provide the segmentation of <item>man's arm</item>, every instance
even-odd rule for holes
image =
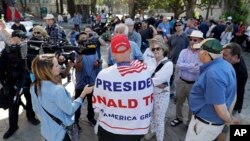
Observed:
[[[214,105],[215,110],[219,117],[226,123],[231,123],[232,121],[232,119],[229,111],[226,106],[226,104],[221,104],[219,105]]]
[[[75,66],[74,64],[75,68],[75,69],[77,72],[81,71],[81,70],[83,66],[83,64],[82,60],[83,62],[82,58],[83,60],[82,55],[77,55],[76,61],[75,62]]]
[[[158,33],[154,26],[153,25],[149,25],[149,26],[152,30],[153,32],[153,36],[157,35]]]
[[[236,122],[239,122],[231,116],[231,114],[233,110],[236,100],[236,94],[234,100],[229,108],[230,109],[227,109],[226,104],[214,105],[215,110],[218,115],[221,119],[225,121],[226,124],[232,124]]]

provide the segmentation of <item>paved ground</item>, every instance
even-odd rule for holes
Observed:
[[[40,125],[38,126],[34,126],[30,124],[27,120],[25,115],[25,111],[21,108],[20,107],[19,125],[19,129],[12,137],[5,141],[41,141],[43,140],[40,134]],[[170,121],[175,118],[175,105],[173,100],[171,100],[170,103],[167,114],[166,115],[166,123],[165,140],[168,141],[183,141],[185,137],[187,126],[183,124],[174,128],[170,126]],[[86,103],[82,106],[82,113],[81,117],[80,124],[82,128],[81,135],[81,140],[90,141],[97,141],[97,137],[94,133],[94,130],[87,120],[86,115],[87,112]],[[242,112],[238,117],[242,120],[242,124],[250,124],[250,81],[247,82],[245,98]],[[2,137],[4,133],[8,128],[8,110],[4,111],[5,110],[0,109],[0,141],[3,141]],[[248,73],[250,77],[250,53],[243,53],[249,72]],[[70,83],[65,85],[66,87],[71,93],[73,95],[74,83]],[[106,48],[102,48],[102,53],[104,54],[102,58],[106,61],[105,51],[106,53]],[[187,104],[185,104],[185,111],[188,111],[187,110]],[[156,141],[155,137],[150,140],[152,141]],[[106,66],[106,64],[103,65]]]

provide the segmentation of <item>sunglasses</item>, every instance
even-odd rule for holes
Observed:
[[[197,42],[199,40],[195,39],[191,39],[190,37],[190,42]]]
[[[40,34],[40,32],[34,32],[34,34]]]
[[[160,51],[162,49],[159,47],[155,47],[157,48],[152,48],[151,50],[152,52],[156,51]]]

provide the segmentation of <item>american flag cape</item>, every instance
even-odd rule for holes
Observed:
[[[117,68],[121,75],[121,76],[125,76],[127,74],[135,73],[139,73],[143,70],[147,69],[147,66],[142,62],[138,60],[134,60],[136,61],[133,61],[129,64],[131,65],[125,66],[127,65],[122,66],[118,66]]]

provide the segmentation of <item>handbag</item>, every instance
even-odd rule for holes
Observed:
[[[69,136],[71,141],[79,141],[80,136],[78,127],[75,123],[71,124],[73,125],[67,126],[58,118],[49,113],[45,108],[41,105],[43,109],[52,119],[53,120],[59,125],[63,127],[66,132]],[[37,91],[37,87],[36,85],[34,86],[35,92],[35,93],[37,96],[38,98]]]

